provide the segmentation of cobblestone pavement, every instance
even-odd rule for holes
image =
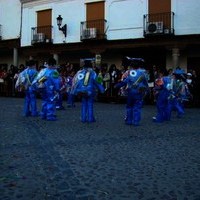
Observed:
[[[143,109],[141,126],[137,127],[124,125],[125,104],[110,104],[96,102],[94,106],[97,123],[88,124],[82,124],[79,119],[80,113],[80,104],[78,101],[75,108],[65,108],[67,110],[57,111],[58,120],[54,122],[46,121],[42,120],[38,117],[35,118],[31,117],[26,118],[21,116],[23,104],[23,99],[17,98],[6,98],[0,97],[0,104],[0,200],[50,200],[200,200],[200,110],[193,108],[186,109],[186,113],[183,119],[177,119],[174,113],[171,121],[160,124],[155,124],[151,120],[156,110],[155,106],[145,105]],[[41,103],[38,99],[39,107]]]

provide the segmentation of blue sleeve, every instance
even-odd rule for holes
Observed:
[[[148,88],[149,87],[147,77],[146,79],[146,75],[144,80],[145,81],[143,81],[145,86]]]
[[[115,85],[114,87],[116,88],[120,88],[126,85],[127,83],[124,81],[122,81],[116,84]]]
[[[98,90],[102,93],[106,92],[105,91],[105,89],[103,85],[99,83],[95,80],[94,83],[95,87],[99,89]]]
[[[60,79],[58,78],[53,78],[53,81],[55,89],[57,92],[59,91],[61,87],[60,86]]]

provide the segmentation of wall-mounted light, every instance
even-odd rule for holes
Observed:
[[[66,38],[67,32],[67,25],[65,24],[62,28],[61,26],[63,18],[62,18],[60,14],[56,19],[57,19],[57,24],[60,31],[62,31]]]

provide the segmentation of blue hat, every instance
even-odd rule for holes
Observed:
[[[178,68],[172,73],[179,75],[184,74],[185,73],[183,69]]]
[[[126,56],[127,60],[133,61],[137,61],[144,62],[144,59],[142,58],[134,58]]]
[[[95,58],[85,58],[84,60],[83,58],[84,64],[84,66],[82,67],[88,68],[92,68],[92,62],[96,61],[95,60]]]
[[[135,68],[144,67],[144,59],[142,58],[135,58],[126,56],[125,58],[124,65],[125,66],[130,66]]]

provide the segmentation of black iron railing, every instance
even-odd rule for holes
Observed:
[[[107,21],[103,19],[99,20],[93,20],[89,21],[81,22],[80,32],[81,40],[88,40],[97,39],[95,40],[103,39],[107,39],[106,31],[107,29],[106,27]]]
[[[42,26],[40,27],[32,27],[32,33],[31,31],[32,36],[31,39],[32,37],[31,42],[32,44],[45,43],[51,43],[53,42],[52,33],[53,27],[51,26]]]
[[[168,12],[166,13],[148,14],[144,15],[144,36],[155,35],[174,35],[175,30],[174,29],[174,13],[172,12]]]

